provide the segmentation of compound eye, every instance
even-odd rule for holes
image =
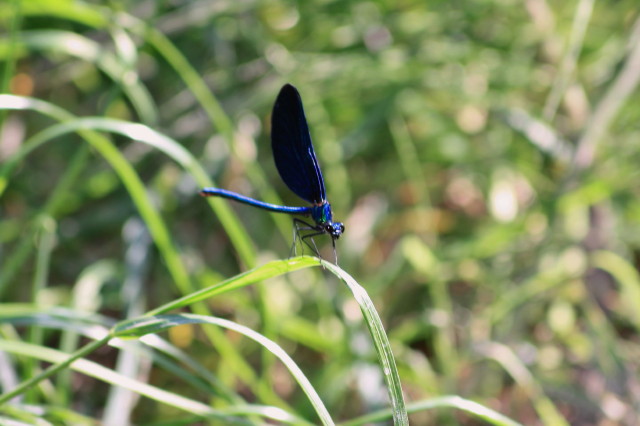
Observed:
[[[324,229],[327,233],[332,234],[333,232],[333,228],[331,224],[326,224]]]
[[[340,227],[340,233],[343,233],[345,229],[345,227],[341,222]]]

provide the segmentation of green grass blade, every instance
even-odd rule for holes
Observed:
[[[49,348],[23,342],[0,340],[0,350],[17,355],[31,357],[54,364],[43,373],[24,382],[15,389],[0,396],[0,405],[33,386],[39,381],[51,376],[66,368],[82,373],[113,385],[121,386],[154,400],[206,418],[216,418],[231,422],[235,419],[229,416],[246,415],[261,415],[268,419],[289,423],[299,424],[300,419],[276,407],[238,405],[223,409],[213,409],[208,405],[124,376],[98,364],[82,358],[107,343],[111,335],[100,340],[92,342],[71,355]]]
[[[146,223],[155,242],[166,261],[167,266],[177,285],[186,294],[193,288],[185,268],[173,244],[166,226],[149,199],[143,184],[131,165],[117,148],[105,138],[91,129],[92,124],[99,128],[98,123],[87,120],[74,120],[72,115],[45,102],[22,97],[7,95],[0,95],[0,109],[34,109],[38,111],[65,121],[57,125],[52,126],[31,138],[23,146],[20,150],[5,163],[0,171],[0,189],[3,181],[8,183],[8,175],[18,162],[36,148],[55,138],[71,132],[78,132],[96,149],[100,152],[112,166],[129,192],[133,201]],[[109,129],[127,135],[132,131],[132,126],[140,126],[135,127],[143,140],[148,141],[143,135],[148,135],[160,137],[161,136],[146,126],[117,122],[104,124]],[[186,150],[175,149],[173,153],[178,159],[195,165],[195,161],[186,161],[191,159]],[[174,148],[179,145],[173,143]]]
[[[492,342],[488,342],[477,347],[478,352],[489,359],[492,359],[502,366],[519,385],[527,393],[543,424],[566,426],[569,424],[551,400],[544,392],[544,390],[538,381],[510,348],[502,344]]]
[[[498,426],[519,426],[520,424],[497,412],[478,403],[455,395],[445,396],[410,403],[406,406],[408,413],[414,413],[429,410],[449,408],[453,408],[465,412],[486,422]],[[391,409],[385,409],[341,423],[341,426],[355,426],[374,423],[381,423],[389,419],[392,415]]]
[[[156,315],[188,306],[226,292],[238,289],[242,287],[300,269],[320,265],[319,259],[306,256],[301,256],[285,260],[278,260],[270,262],[226,280],[188,295],[157,308],[147,313],[147,315]]]
[[[97,117],[91,117],[73,120],[69,120],[55,128],[50,129],[51,137],[58,136],[70,132],[79,132],[83,130],[105,131],[129,137],[133,140],[147,144],[163,152],[179,164],[194,177],[199,186],[214,186],[212,182],[205,171],[190,153],[181,145],[172,139],[144,125],[120,120]],[[255,254],[248,236],[229,207],[227,203],[218,198],[210,197],[208,201],[227,232],[232,243],[245,263],[250,265],[255,263]],[[112,156],[114,152],[105,145],[103,154]],[[117,161],[116,155],[111,161]]]
[[[109,383],[127,387],[136,391],[141,394],[185,410],[204,415],[216,413],[206,405],[154,387],[117,374],[101,365],[82,359],[81,356],[90,353],[86,351],[87,347],[83,348],[84,354],[71,356],[56,350],[22,342],[0,341],[0,349],[15,354],[32,357],[45,361],[55,363],[55,366],[64,368],[68,366],[74,370],[102,380]],[[91,348],[95,350],[94,346],[103,346],[108,339],[94,342]],[[13,396],[13,392],[0,396],[0,402],[6,401],[6,395]]]
[[[371,299],[365,289],[361,286],[346,272],[336,265],[323,261],[322,264],[330,271],[340,278],[349,288],[359,305],[370,332],[372,336],[374,345],[376,349],[391,402],[394,424],[399,425],[408,425],[408,416],[403,395],[398,371],[388,338],[385,332],[380,318]]]
[[[145,317],[138,320],[130,321],[117,325],[114,329],[114,336],[127,337],[134,336],[138,337],[150,333],[156,333],[177,326],[185,324],[212,324],[238,332],[264,346],[268,351],[281,360],[294,377],[305,393],[314,407],[323,424],[328,425],[334,424],[329,413],[315,390],[300,368],[295,363],[291,357],[276,343],[256,332],[246,327],[224,319],[190,314],[181,314],[177,315],[168,315]]]
[[[21,51],[39,51],[60,53],[75,57],[85,62],[93,64],[102,71],[118,85],[129,100],[142,121],[149,124],[156,124],[158,113],[150,93],[137,77],[137,72],[102,45],[90,39],[76,33],[58,30],[36,30],[22,32],[19,37]],[[0,52],[7,49],[3,49],[0,41]]]
[[[23,16],[43,16],[49,18],[54,18],[63,19],[76,22],[80,24],[95,28],[99,28],[107,26],[110,21],[111,13],[110,9],[94,4],[89,4],[78,1],[27,0],[15,0],[21,4]],[[0,17],[11,16],[12,11],[10,6],[5,2],[0,5]]]
[[[0,92],[9,92],[10,86],[9,84],[15,69],[16,63],[18,59],[17,55],[19,40],[18,33],[22,20],[22,6],[20,0],[11,0],[6,6],[10,11],[10,20],[7,33],[9,34],[6,58],[2,71],[2,76],[0,79]],[[3,112],[0,115],[0,128],[4,127],[4,119],[7,113]]]

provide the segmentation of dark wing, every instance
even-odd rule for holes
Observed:
[[[301,198],[313,204],[321,204],[326,198],[324,182],[312,144],[308,127],[304,112],[301,98],[296,88],[287,83],[281,90],[274,105],[271,121],[271,133],[272,147],[275,163],[281,177],[288,187]]]

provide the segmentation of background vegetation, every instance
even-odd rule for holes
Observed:
[[[636,0],[548,2],[544,0],[420,1],[234,1],[220,0],[126,1],[6,0],[0,4],[1,93],[30,97],[39,102],[0,97],[0,240],[1,384],[4,393],[40,371],[50,349],[71,352],[89,340],[88,322],[107,327],[273,259],[286,259],[291,242],[291,219],[218,200],[209,204],[197,194],[207,175],[219,186],[269,201],[302,204],[280,181],[271,158],[268,136],[269,113],[280,86],[288,81],[300,89],[336,219],[345,221],[346,233],[338,243],[339,265],[366,288],[386,326],[407,401],[426,403],[409,417],[416,424],[476,424],[480,420],[440,397],[450,395],[470,399],[524,424],[638,424],[640,420],[640,280],[637,269],[640,244],[640,106],[637,85],[640,74],[640,16]],[[319,267],[284,275],[207,300],[193,311],[233,320],[279,343],[304,371],[335,421],[346,421],[388,406],[382,373],[357,304],[337,279]],[[279,407],[307,421],[319,422],[310,402],[280,362],[249,338],[211,326],[183,325],[163,333],[179,362],[163,357],[136,356],[136,350],[104,346],[87,357],[97,365],[220,409],[239,402]],[[194,422],[194,416],[145,396],[126,409],[107,375],[93,368],[93,374],[61,372],[22,395],[21,405],[3,406],[2,415],[28,422],[37,417],[70,424],[130,420],[134,423]],[[330,244],[324,237],[322,251],[331,260]]]

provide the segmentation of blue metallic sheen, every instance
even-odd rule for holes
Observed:
[[[317,253],[317,248],[306,240],[322,234],[330,234],[337,263],[337,255],[335,249],[335,242],[346,229],[342,223],[333,221],[331,206],[327,201],[323,177],[313,147],[300,95],[294,86],[287,84],[282,87],[274,105],[271,121],[271,142],[273,155],[277,170],[285,183],[294,193],[312,205],[307,207],[282,206],[264,202],[223,189],[209,187],[201,189],[200,194],[204,196],[218,196],[274,212],[311,216],[314,224],[294,219],[296,229],[295,238],[299,238]],[[299,231],[310,232],[300,238]]]
[[[245,196],[236,193],[228,190],[210,187],[201,189],[200,194],[204,196],[217,196],[229,199],[270,211],[291,214],[312,215],[313,218],[313,210],[317,207],[302,207],[282,206],[261,201]]]

